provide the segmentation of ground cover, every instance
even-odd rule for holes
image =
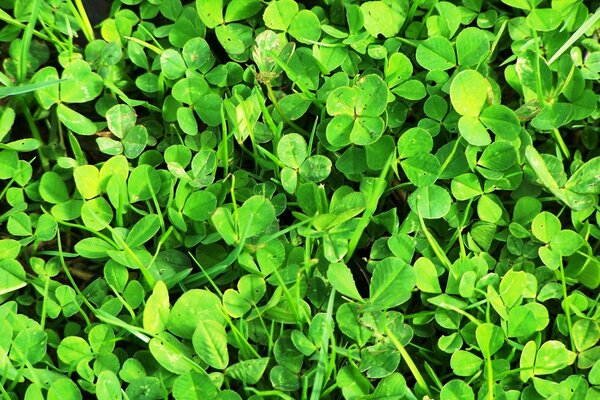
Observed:
[[[269,0],[118,0],[92,3],[79,0],[0,0],[0,299],[0,396],[7,399],[364,399],[600,399],[600,211],[599,90],[600,58],[598,1],[567,0],[437,1]]]

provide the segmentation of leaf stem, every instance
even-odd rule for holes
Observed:
[[[397,162],[395,156],[391,155],[388,160],[379,176],[376,180],[370,192],[370,196],[367,196],[365,209],[351,238],[348,247],[348,251],[344,259],[346,263],[349,261],[353,254],[364,231],[368,225],[377,208],[380,199],[384,193],[387,186],[386,178],[393,162]]]
[[[421,227],[429,243],[437,257],[438,257],[444,266],[450,271],[452,264],[449,259],[445,253],[441,248],[435,237],[431,234],[426,225],[425,222],[420,213],[418,215]]]
[[[570,345],[572,351],[576,351],[576,348],[574,342],[572,331],[572,323],[570,313],[570,303],[567,290],[565,273],[562,258],[561,258],[559,262],[560,273],[561,283],[563,295],[563,310],[565,311],[565,315],[566,319],[569,336]]]
[[[93,29],[84,6],[81,0],[74,0],[77,13],[76,18],[79,19],[82,24],[82,30],[88,42],[92,42],[95,38]]]
[[[395,336],[391,330],[386,326],[386,333],[389,338],[394,345],[398,350],[401,356],[404,360],[416,381],[419,388],[423,390],[429,397],[432,397],[432,394],[428,386],[416,365],[409,354],[399,340]]]
[[[46,171],[50,169],[50,164],[48,159],[43,151],[45,144],[43,140],[39,130],[32,115],[23,98],[21,97],[19,100],[24,115],[28,125],[31,131],[33,138],[39,141],[40,145],[37,150],[38,155],[40,159],[40,162],[44,170]]]
[[[552,136],[561,150],[564,155],[567,159],[570,159],[570,153],[558,129],[554,128],[552,131]]]
[[[306,136],[310,136],[310,133],[299,126],[294,122],[289,119],[282,110],[278,102],[274,92],[268,80],[265,84],[267,89],[267,93],[268,97],[274,106],[277,111],[285,122],[299,133],[301,133]]]
[[[27,77],[27,66],[29,58],[29,52],[32,38],[35,26],[37,22],[40,6],[40,0],[33,0],[32,11],[27,25],[24,31],[21,43],[21,49],[19,71],[19,82],[24,82]]]

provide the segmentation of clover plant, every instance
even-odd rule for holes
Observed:
[[[102,0],[106,14],[101,16],[82,0],[0,0],[0,304],[0,396],[5,399],[176,399],[406,399],[591,400],[600,398],[600,152],[599,148],[600,12],[598,1],[568,0],[320,0]]]

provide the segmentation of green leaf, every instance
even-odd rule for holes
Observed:
[[[548,212],[544,211],[535,216],[532,222],[532,226],[531,227],[533,235],[539,240],[545,243],[549,243],[559,232],[561,228],[561,224],[558,218],[552,214]]]
[[[501,1],[511,7],[517,8],[525,10],[530,10],[534,8],[541,0],[503,0]]]
[[[157,336],[152,338],[148,345],[150,352],[160,366],[164,367],[166,370],[175,374],[183,374],[188,372],[192,369],[193,365],[190,360],[191,356],[191,352],[189,348],[181,343],[172,335],[166,332],[160,332]]]
[[[408,390],[405,379],[400,373],[395,372],[379,381],[379,382],[373,393],[372,398],[373,399],[381,400],[393,398],[401,398],[407,394]]]
[[[461,135],[470,145],[477,146],[488,146],[491,142],[491,138],[486,128],[482,123],[480,119],[475,116],[466,115],[459,118],[458,125],[459,131]]]
[[[62,123],[69,129],[78,134],[83,135],[91,135],[95,134],[98,130],[94,122],[93,123],[90,119],[83,115],[62,104],[58,104],[57,109],[57,114],[60,121]]]
[[[47,400],[81,400],[82,398],[81,392],[78,386],[71,380],[67,378],[61,378],[63,379],[58,379],[52,382],[48,391]]]
[[[597,321],[585,319],[580,319],[573,324],[572,331],[573,338],[575,346],[578,352],[581,352],[591,348],[600,340],[600,327]]]
[[[63,81],[60,84],[60,101],[67,103],[85,103],[91,101],[101,94],[103,87],[103,80],[101,76],[93,72],[89,64],[82,60],[74,60],[66,66],[62,74]]]
[[[321,35],[321,25],[319,19],[316,14],[309,10],[305,9],[295,14],[287,30],[289,34],[299,42],[309,44],[318,41]]]
[[[600,157],[596,157],[581,165],[569,179],[565,185],[565,189],[578,193],[589,194],[600,194]]]
[[[497,104],[494,104],[484,110],[480,116],[480,121],[500,139],[512,141],[518,137],[522,129],[519,121],[514,111],[505,106]]]
[[[299,168],[306,158],[308,153],[305,139],[300,134],[292,133],[283,136],[280,140],[277,146],[277,155],[280,161],[291,168]]]
[[[173,383],[173,396],[175,400],[202,400],[210,398],[216,398],[218,390],[213,382],[206,373],[202,373],[191,371],[177,377]]]
[[[343,295],[360,302],[364,301],[358,291],[351,271],[344,263],[331,263],[327,271],[327,278],[335,290],[339,292]]]
[[[524,306],[517,306],[511,309],[509,313],[508,324],[508,337],[528,337],[537,331],[538,323],[535,313],[526,305]]]
[[[447,190],[437,185],[431,185],[418,188],[409,196],[408,200],[411,210],[425,219],[436,219],[444,217],[450,210],[451,202],[451,198]]]
[[[199,289],[191,289],[184,293],[174,304],[169,315],[169,320],[167,325],[167,329],[177,336],[188,339],[191,339],[198,324],[207,320],[213,320],[221,325],[225,323],[225,318],[222,312],[221,300],[215,295],[207,290]]]
[[[127,105],[119,104],[112,107],[107,111],[106,116],[107,123],[109,130],[119,138],[124,138],[130,130],[134,127],[137,117],[134,109]]]
[[[269,357],[263,357],[263,358],[244,360],[230,366],[226,371],[226,375],[247,385],[253,385],[258,382],[264,373],[269,362]]]
[[[172,79],[172,80],[180,78],[183,76],[187,68],[184,60],[181,54],[177,51],[173,49],[167,49],[161,54],[160,59],[160,63],[162,72],[167,79]],[[215,1],[206,1],[198,0],[198,2],[203,2],[209,4],[216,4],[221,2],[219,0]]]
[[[205,190],[197,191],[191,194],[186,201],[182,211],[184,215],[195,221],[205,221],[209,219],[216,208],[217,200],[213,193]]]
[[[447,383],[443,386],[440,392],[440,400],[475,400],[475,395],[472,388],[468,384],[461,380],[453,379]]]
[[[422,128],[418,128],[411,128],[404,132],[400,137],[397,144],[399,158],[405,158],[413,156],[420,153],[430,153],[433,148],[433,140],[430,133],[426,130]]]
[[[385,66],[385,80],[389,88],[391,88],[396,86],[410,78],[413,72],[413,68],[412,64],[410,60],[407,56],[402,53],[393,53],[389,58]]]
[[[45,88],[57,85],[64,80],[62,79],[53,79],[34,83],[23,84],[16,86],[0,87],[0,98],[19,95],[38,91]],[[58,93],[58,91],[55,92]]]
[[[88,360],[92,358],[92,352],[87,342],[82,338],[75,336],[67,336],[59,343],[57,350],[57,355],[60,360],[68,365],[73,366],[83,360]]]
[[[479,165],[494,171],[505,171],[516,163],[517,155],[516,150],[512,144],[506,141],[500,140],[493,143],[486,148],[477,163]]]
[[[157,334],[165,330],[169,317],[169,312],[170,306],[168,289],[163,281],[159,280],[155,285],[152,293],[148,299],[145,306],[143,316],[143,326],[145,330],[152,334]]]
[[[196,8],[199,16],[203,23],[209,28],[213,29],[219,25],[225,22],[223,18],[223,0],[196,0]]]
[[[6,294],[20,289],[26,286],[27,282],[26,277],[26,272],[20,263],[16,260],[12,259],[14,257],[6,257],[10,252],[7,248],[7,241],[12,239],[4,239],[0,241],[0,266],[0,297]],[[18,247],[20,251],[20,244]]]
[[[336,380],[337,384],[342,390],[343,395],[345,399],[357,399],[367,395],[371,389],[371,383],[363,376],[358,368],[352,364],[348,364],[341,368],[338,372]]]
[[[32,225],[30,217],[26,214],[22,212],[19,212],[12,215],[8,218],[7,229],[10,234],[16,236],[30,236],[33,234]]]
[[[252,306],[240,293],[232,289],[227,289],[223,294],[223,307],[231,317],[235,318],[239,318],[251,310]]]
[[[477,117],[486,102],[490,88],[489,81],[478,72],[474,70],[464,70],[455,76],[450,87],[450,96],[451,102],[454,108],[459,114],[464,115]]]
[[[440,168],[440,163],[436,157],[429,153],[420,153],[406,159],[401,162],[401,166],[411,183],[418,187],[428,186],[434,183],[437,179]]]
[[[258,0],[232,0],[228,5],[225,14],[224,22],[228,23],[230,22],[247,19],[257,14],[261,10],[262,6],[261,2]]]
[[[459,376],[465,376],[463,377],[471,376],[481,370],[482,364],[482,359],[476,355],[470,352],[462,350],[458,350],[452,354],[450,361],[450,365],[454,373]]]
[[[541,96],[547,97],[553,89],[553,78],[552,73],[546,61],[534,51],[529,48],[518,57],[515,67],[517,74],[523,87],[528,88],[536,94],[539,88]]]
[[[310,182],[320,182],[327,178],[331,174],[332,163],[330,159],[324,156],[320,155],[313,155],[306,159],[301,165],[299,169],[299,173],[301,177]]]
[[[227,348],[227,336],[224,326],[213,320],[208,320],[200,322],[194,332],[192,340],[195,351],[200,357],[204,361],[210,366],[216,369],[223,370],[229,365],[229,354]]]
[[[182,55],[188,68],[194,70],[201,70],[203,73],[205,68],[209,68],[214,64],[215,60],[208,43],[204,38],[198,37],[194,37],[186,42],[182,50]]]
[[[154,214],[150,214],[143,217],[137,222],[133,226],[127,235],[126,240],[127,245],[132,248],[135,248],[145,243],[154,237],[160,228],[160,218]]]
[[[485,194],[478,199],[477,205],[477,213],[480,219],[487,222],[494,223],[499,222],[502,216],[503,210],[497,197]]]
[[[522,381],[526,382],[535,375],[534,369],[537,346],[535,341],[528,341],[524,347],[521,353],[520,361],[519,365],[521,369],[520,373],[520,377]]]
[[[442,36],[435,36],[422,41],[418,46],[416,52],[416,60],[421,66],[428,70],[446,70],[455,66],[456,62],[456,56],[449,40]]]
[[[85,225],[92,230],[99,231],[104,229],[111,223],[113,216],[113,210],[109,203],[104,198],[101,197],[93,199],[84,202],[81,209],[81,217]]]
[[[579,234],[571,230],[565,229],[567,230],[562,230],[554,235],[550,240],[551,249],[561,256],[570,256],[574,254],[580,247],[584,245],[585,241]]]
[[[458,58],[458,64],[462,66],[469,67],[476,66],[484,60],[489,55],[490,47],[489,41],[487,36],[483,30],[473,27],[469,27],[460,31],[456,39],[456,50]]]
[[[96,395],[99,400],[122,400],[121,383],[116,375],[113,371],[109,370],[104,370],[98,375],[98,379],[96,383]]]
[[[374,270],[370,286],[370,295],[369,302],[375,306],[382,309],[392,308],[404,303],[409,300],[416,283],[415,272],[412,267],[400,259],[392,257],[388,257],[377,264]]]
[[[427,258],[421,257],[414,262],[414,272],[416,285],[419,290],[426,293],[441,293],[441,290],[438,278],[438,274],[434,264]]]
[[[563,343],[555,340],[550,340],[543,343],[540,347],[535,358],[535,375],[547,375],[558,371],[572,364],[576,358],[576,353],[569,351]]]
[[[272,203],[266,198],[264,196],[256,195],[246,200],[242,206],[238,210],[238,223],[240,235],[241,238],[247,238],[255,236],[262,232],[272,224],[275,220],[275,210]]]
[[[385,111],[387,102],[387,95],[388,91],[385,82],[378,75],[370,74],[359,79],[355,87],[357,94],[356,103],[354,106],[355,113],[361,116],[376,117],[381,115]]]
[[[67,187],[60,175],[52,171],[45,172],[40,181],[39,192],[43,200],[49,203],[58,204],[67,201],[69,198]]]
[[[537,8],[532,10],[527,16],[526,21],[529,26],[533,29],[544,32],[556,30],[560,25],[562,20],[560,13],[556,10],[552,8]]]
[[[231,23],[226,25],[220,25],[216,27],[215,32],[220,43],[228,54],[232,57],[237,58],[248,58],[243,53],[250,48],[253,43],[253,29],[243,24],[235,23]]]
[[[364,21],[364,27],[371,36],[376,37],[381,34],[383,36],[387,38],[396,36],[400,30],[405,20],[405,9],[399,10],[397,5],[395,9],[391,7],[391,4],[384,1],[367,1],[360,6]],[[402,4],[402,2],[396,2],[396,4]]]
[[[466,173],[456,177],[452,179],[451,186],[451,190],[452,194],[457,200],[462,201],[470,199],[483,194],[480,181],[475,174],[471,173]]]
[[[51,66],[47,66],[37,71],[33,76],[31,80],[32,84],[37,84],[44,85],[44,87],[39,89],[34,92],[37,101],[43,109],[48,110],[53,105],[60,101],[59,92],[59,86],[54,83],[60,82],[57,70]]]
[[[74,178],[76,187],[83,197],[85,199],[90,199],[97,196],[101,193],[100,176],[100,171],[95,166],[89,165],[83,165],[75,168],[73,172],[73,178]]]
[[[271,29],[286,31],[288,28],[294,17],[298,12],[299,8],[297,3],[293,0],[276,0],[269,3],[264,12],[263,15],[264,22],[267,27]]]
[[[149,165],[144,164],[136,167],[131,173],[127,182],[127,189],[129,196],[129,201],[133,203],[135,202],[148,200],[152,198],[152,193],[156,194],[159,192],[161,183],[161,178],[158,172]],[[119,175],[113,176],[113,180],[116,177],[123,178]],[[107,190],[108,194],[112,191]]]
[[[558,102],[556,103],[550,104],[543,107],[539,114],[531,121],[531,125],[538,130],[544,130],[546,131],[556,129],[569,123],[573,119],[574,113],[574,109],[572,104]]]
[[[504,343],[504,335],[500,327],[490,323],[485,323],[478,326],[475,333],[478,345],[482,353],[485,358],[489,358],[497,352]]]
[[[2,115],[0,117],[0,140],[1,142],[8,133],[11,129],[13,125],[15,120],[16,114],[13,108],[8,107],[4,110]]]

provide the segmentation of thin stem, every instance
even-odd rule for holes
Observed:
[[[24,31],[21,43],[20,65],[19,74],[19,81],[24,82],[27,77],[27,67],[29,56],[29,52],[34,29],[37,22],[39,12],[40,4],[39,0],[34,0],[32,8],[32,12],[28,23]]]
[[[40,162],[44,170],[50,170],[50,165],[49,160],[43,152],[45,145],[40,132],[31,113],[24,100],[20,96],[19,100],[21,105],[21,110],[22,110],[28,125],[31,131],[33,138],[39,141],[40,145],[37,150],[38,155],[40,159]]]
[[[428,386],[416,365],[405,348],[401,343],[395,336],[390,329],[386,327],[386,333],[388,337],[394,345],[398,350],[401,356],[407,365],[412,374],[416,381],[419,388],[423,390],[429,397],[432,397],[432,394]]]
[[[393,162],[397,162],[395,156],[391,155],[388,160],[379,176],[374,183],[369,193],[367,193],[366,203],[367,203],[364,211],[350,240],[348,247],[348,251],[344,259],[346,263],[350,260],[364,231],[370,222],[371,218],[374,214],[376,212],[379,201],[383,195],[387,186],[387,182],[386,178]]]
[[[267,89],[267,93],[268,97],[274,106],[277,111],[285,122],[299,133],[301,133],[307,137],[311,134],[305,130],[289,119],[282,110],[278,102],[274,92],[269,82],[265,82]]]
[[[557,143],[562,152],[567,159],[570,159],[570,153],[558,129],[554,128],[552,131],[552,136]]]
[[[28,26],[18,21],[13,18],[7,13],[4,10],[0,9],[0,20],[10,25],[18,27],[24,29]],[[43,40],[50,42],[55,42],[50,37],[45,35],[34,29],[32,33],[33,33],[33,35]]]
[[[487,378],[488,390],[488,398],[489,400],[493,400],[494,398],[494,393],[493,388],[494,390],[493,369],[491,357],[491,356],[486,359]]]
[[[95,38],[93,29],[82,1],[83,0],[74,0],[78,15],[78,19],[81,19],[83,32],[89,42],[93,41]]]
[[[566,318],[571,348],[574,352],[576,349],[572,333],[572,323],[570,313],[570,303],[567,290],[565,273],[562,258],[559,262],[560,273],[561,283],[563,295],[563,308],[565,312],[565,316]]]
[[[461,139],[460,135],[456,140],[451,152],[444,162],[441,167],[438,175],[441,175],[452,160],[458,148],[458,146],[461,140]]]
[[[40,324],[42,331],[45,327],[45,325],[47,313],[47,301],[49,289],[50,279],[48,276],[45,276],[44,292],[43,297],[42,309],[40,319]]]
[[[424,233],[426,238],[437,257],[438,257],[444,266],[450,271],[452,264],[446,254],[441,248],[439,244],[435,238],[430,232],[427,227],[423,218],[420,213],[418,215],[421,227]]]

